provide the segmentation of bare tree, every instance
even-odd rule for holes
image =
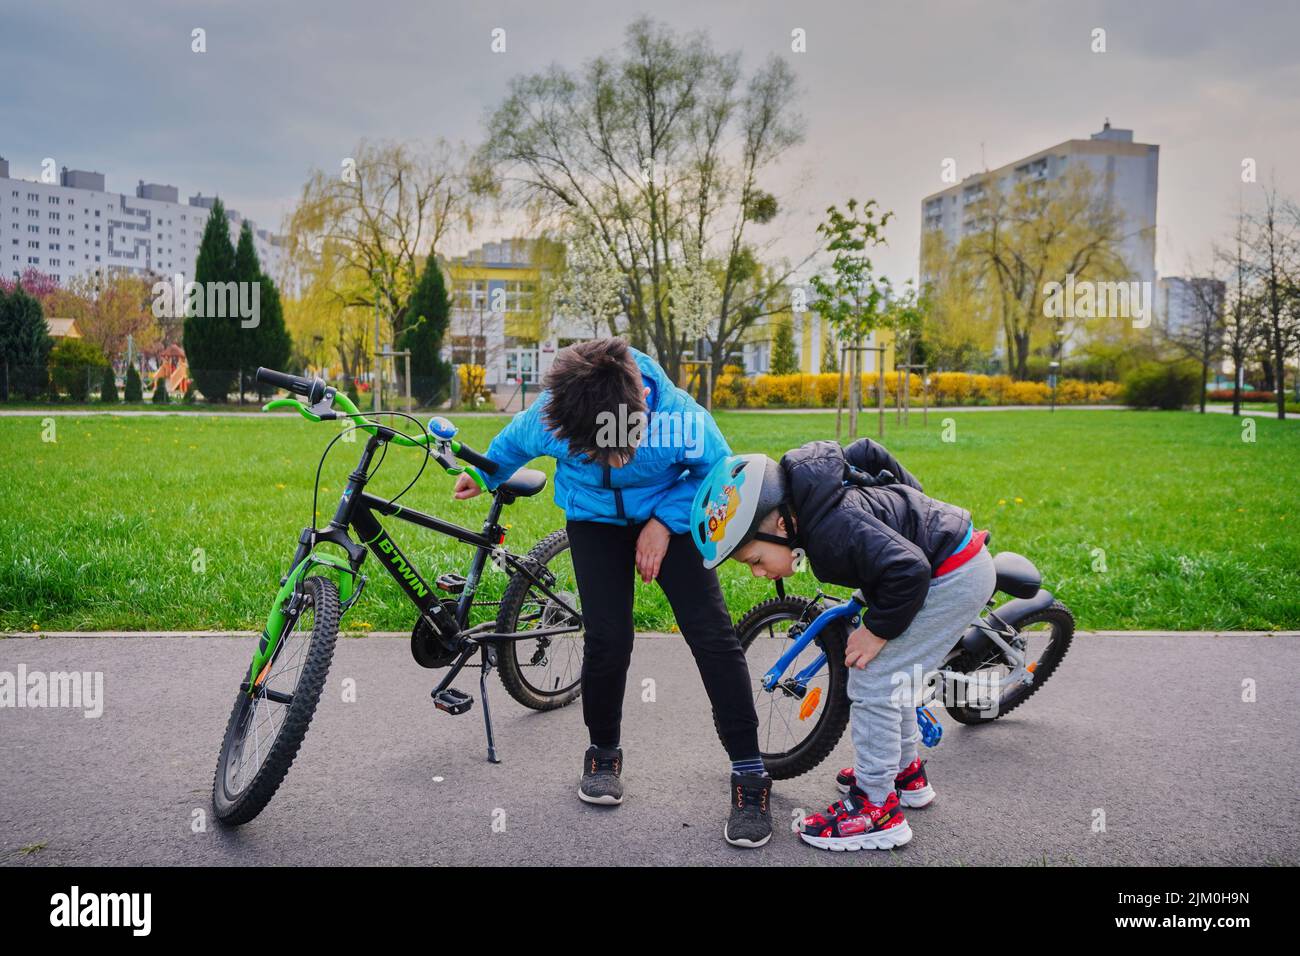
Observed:
[[[1263,311],[1263,336],[1268,345],[1278,419],[1286,418],[1285,374],[1287,353],[1296,330],[1291,326],[1295,315],[1291,302],[1300,272],[1300,238],[1296,235],[1300,224],[1300,211],[1290,202],[1278,196],[1276,185],[1263,190],[1263,206],[1250,217],[1251,229],[1250,245],[1253,256],[1252,269],[1261,284]]]
[[[715,337],[724,342],[734,339],[733,323],[753,322],[755,311],[740,308],[738,291],[747,277],[747,259],[757,258],[747,235],[748,224],[769,222],[777,213],[777,200],[758,186],[760,175],[803,135],[793,110],[794,73],[782,59],[772,57],[744,84],[735,54],[718,54],[702,34],[682,38],[644,17],[629,26],[621,57],[598,57],[576,74],[556,65],[544,73],[512,79],[507,98],[491,115],[481,158],[503,187],[503,199],[527,209],[536,221],[577,221],[590,224],[625,277],[624,302],[630,340],[641,349],[651,345],[671,375],[678,374],[680,358],[694,337],[673,312],[672,292],[674,274],[692,248],[702,261],[716,261],[720,296]]]
[[[1199,408],[1201,413],[1205,414],[1209,373],[1210,368],[1222,355],[1224,339],[1224,317],[1225,283],[1217,276],[1213,265],[1207,270],[1195,270],[1189,262],[1188,275],[1182,287],[1185,300],[1179,303],[1168,302],[1168,310],[1158,324],[1164,339],[1188,357],[1196,360],[1201,367],[1202,375]],[[1203,275],[1194,275],[1198,271],[1208,272]]]
[[[1245,363],[1254,352],[1259,342],[1261,329],[1259,301],[1254,288],[1251,264],[1248,258],[1248,219],[1240,209],[1235,219],[1233,239],[1230,248],[1216,247],[1214,255],[1228,277],[1225,293],[1224,328],[1223,340],[1224,350],[1233,363],[1233,415],[1239,415],[1241,410],[1241,393]]]

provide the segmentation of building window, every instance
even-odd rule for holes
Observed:
[[[507,281],[505,285],[505,312],[526,313],[533,311],[533,297],[536,283],[523,281]]]
[[[458,309],[476,312],[486,311],[488,307],[488,284],[486,280],[463,280],[455,283],[453,306]]]
[[[451,336],[451,360],[453,364],[465,364],[486,365],[486,336],[480,335],[473,336]]]

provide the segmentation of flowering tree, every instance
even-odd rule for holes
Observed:
[[[625,277],[599,235],[593,230],[580,225],[571,228],[563,270],[554,291],[554,309],[561,314],[579,317],[589,323],[593,337],[600,336],[607,328],[610,335],[618,335],[617,320],[624,308]]]

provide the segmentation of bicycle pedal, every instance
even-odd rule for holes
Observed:
[[[467,579],[462,575],[454,573],[444,573],[436,578],[435,582],[435,586],[441,590],[451,593],[456,594],[462,593],[467,583]]]
[[[441,691],[435,691],[431,695],[437,708],[452,715],[460,715],[470,710],[474,701],[472,696],[453,688],[447,688]]]

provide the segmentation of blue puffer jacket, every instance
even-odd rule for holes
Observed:
[[[553,498],[569,520],[633,525],[655,516],[673,533],[687,532],[694,493],[715,462],[732,453],[711,416],[683,390],[675,386],[655,361],[636,349],[632,350],[646,386],[651,389],[646,401],[650,416],[639,447],[629,463],[619,469],[587,461],[580,455],[570,454],[567,441],[555,437],[545,426],[542,414],[550,393],[543,391],[529,408],[518,413],[487,447],[486,455],[501,465],[495,476],[484,476],[490,489],[535,458],[549,455],[557,460]]]

